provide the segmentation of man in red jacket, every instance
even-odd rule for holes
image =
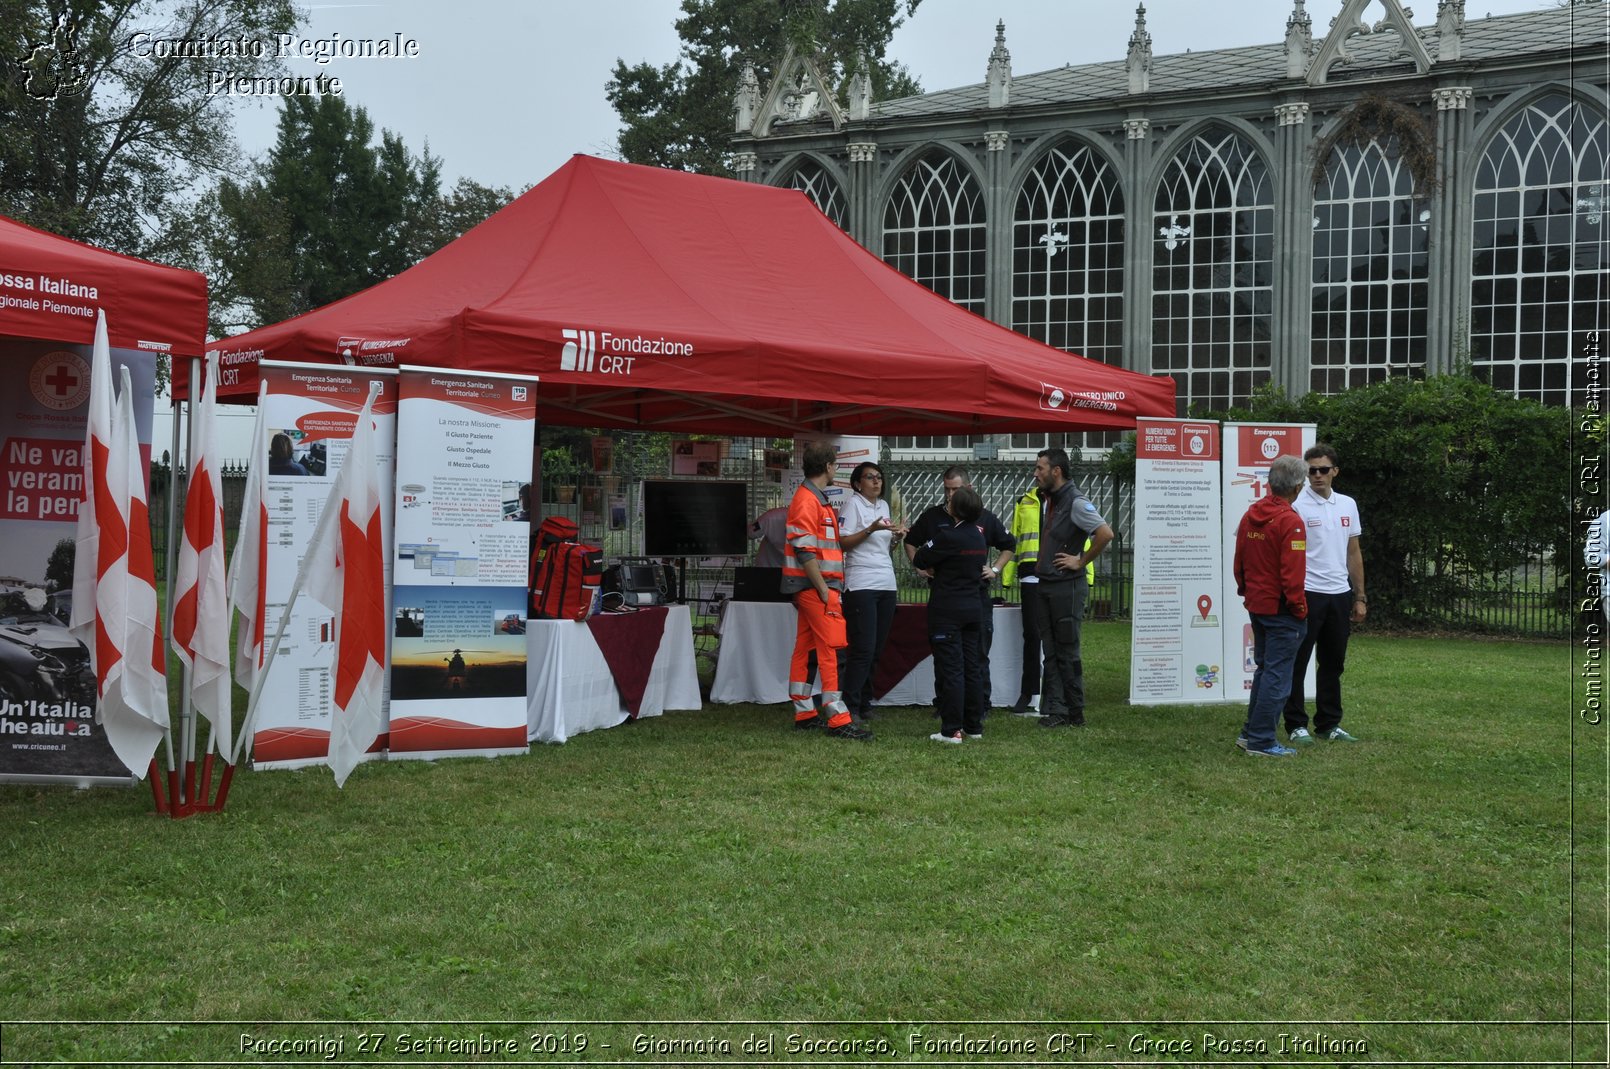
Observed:
[[[1307,553],[1305,527],[1291,503],[1304,486],[1307,464],[1295,456],[1281,456],[1274,461],[1268,474],[1269,494],[1251,505],[1237,528],[1233,570],[1239,592],[1251,617],[1256,668],[1249,697],[1247,719],[1236,744],[1251,756],[1290,757],[1297,751],[1279,744],[1275,731],[1293,682],[1294,662],[1306,630],[1307,605],[1305,591]]]

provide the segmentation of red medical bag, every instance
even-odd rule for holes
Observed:
[[[558,542],[547,547],[536,567],[532,593],[532,618],[584,620],[590,613],[599,588],[603,570],[602,551],[597,547],[571,542]]]

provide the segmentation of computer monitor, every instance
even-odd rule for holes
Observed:
[[[644,525],[644,555],[652,557],[688,557],[745,556],[748,551],[748,516],[747,484],[740,481],[645,480],[642,486]]]

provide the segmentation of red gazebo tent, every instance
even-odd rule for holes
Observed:
[[[1174,416],[1174,382],[1063,353],[962,309],[894,270],[852,240],[798,191],[578,156],[497,214],[407,271],[350,298],[210,346],[221,353],[220,400],[254,400],[258,359],[418,365],[536,374],[539,418],[558,424],[736,434],[787,434],[808,429],[848,434],[952,433],[1131,428],[1137,416]],[[177,367],[176,388],[181,396],[187,368]]]
[[[166,266],[86,245],[0,217],[0,335],[90,345],[94,339],[96,307],[106,311],[110,345],[115,349],[145,350],[175,356],[200,356],[206,342],[207,280],[198,273]]]

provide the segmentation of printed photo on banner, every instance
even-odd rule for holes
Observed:
[[[614,440],[608,437],[595,437],[591,439],[592,466],[595,473],[602,474],[613,472]]]
[[[394,639],[392,649],[392,674],[391,697],[394,701],[524,697],[526,681],[526,647],[524,635],[467,640],[462,645],[446,645],[427,639]]]
[[[530,502],[531,486],[529,482],[515,482],[505,481],[503,485],[501,510],[503,520],[514,522],[530,522]]]
[[[519,588],[398,585],[395,590],[392,698],[396,700],[508,697],[525,694],[525,591]]]

